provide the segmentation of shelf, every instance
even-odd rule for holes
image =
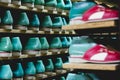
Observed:
[[[20,5],[22,6],[18,5],[10,4],[0,2],[0,6],[3,7],[11,8],[16,9],[27,10],[32,11],[45,13],[54,14],[66,16],[68,16],[69,11],[68,10],[64,10],[56,8],[56,9],[53,7],[49,8],[49,7],[44,6],[44,9],[40,9],[33,7],[28,7],[24,6]]]
[[[77,2],[82,0],[70,0],[73,2]]]
[[[98,4],[99,4],[103,3],[110,7],[115,7],[113,6],[119,7],[119,0],[93,0]],[[72,2],[79,2],[83,0],[81,0],[72,0]]]
[[[80,30],[85,29],[90,29],[103,28],[116,27],[117,23],[116,25],[117,21],[113,20],[108,20],[110,21],[105,21],[91,22],[83,24],[70,25],[64,26],[61,28],[64,30],[77,30],[82,29]]]
[[[92,70],[107,70],[112,71],[119,70],[120,68],[120,64],[99,64],[85,63],[65,63],[64,65],[63,63],[63,68],[77,69],[81,69]]]
[[[66,72],[61,74],[57,74],[56,72],[46,72],[33,75],[29,75],[25,76],[22,78],[13,78],[13,80],[24,80],[22,79],[27,80],[51,80],[52,78],[56,78],[67,75],[69,72],[73,72],[71,71],[66,70]]]
[[[55,53],[56,52],[52,52],[48,50],[49,51],[44,50],[43,52],[42,49],[40,54],[32,55],[23,54],[20,56],[16,56],[12,57],[14,56],[10,57],[3,57],[5,58],[0,57],[0,60],[5,60],[18,59],[31,58],[36,57],[49,56],[54,55],[52,56],[57,55],[68,54],[68,49],[59,49],[61,50]]]
[[[40,30],[40,31],[29,30],[23,31],[15,29],[9,30],[4,29],[0,29],[0,33],[18,33],[22,34],[20,33],[27,34],[75,34],[75,31],[73,30],[68,30],[70,31],[64,30],[57,30],[59,31],[52,29],[50,29],[47,31]]]

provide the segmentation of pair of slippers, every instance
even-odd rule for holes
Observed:
[[[71,9],[69,14],[70,20],[70,24],[78,24],[90,22],[102,21],[109,20],[117,20],[119,17],[119,11],[105,6],[98,4],[97,4],[93,2],[77,2],[79,3],[75,3]]]
[[[69,62],[84,62],[99,63],[116,63],[120,62],[120,52],[115,50],[112,50],[105,46],[101,44],[98,44],[94,42],[90,41],[91,39],[87,37],[87,38],[84,37],[82,38],[73,39],[73,43],[70,45],[69,50],[69,54],[70,54],[69,58]]]

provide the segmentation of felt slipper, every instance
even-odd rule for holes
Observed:
[[[119,12],[116,10],[111,9],[103,6],[101,5],[96,5],[92,7],[85,12],[82,17],[82,20],[85,21],[91,22],[92,21],[98,21],[111,20],[115,20],[119,18]]]
[[[79,57],[70,57],[69,59],[71,63],[72,61],[73,59],[74,61],[75,62],[85,62],[100,63],[116,63],[120,62],[120,52],[116,51],[110,50],[106,47],[102,45],[97,45],[87,50],[82,57],[78,56]]]
[[[119,11],[118,10],[114,10],[107,7],[105,7],[101,5],[96,5],[92,7],[84,12],[82,16],[78,16],[71,19],[69,23],[70,25],[77,24],[81,24],[89,22],[103,21],[108,20],[117,20],[119,17]]]

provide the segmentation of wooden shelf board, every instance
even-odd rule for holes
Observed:
[[[40,12],[52,14],[57,14],[61,15],[68,16],[67,14],[70,12],[67,10],[65,10],[63,15],[62,11],[63,13],[63,10],[62,9],[56,10],[58,9],[54,10],[53,11],[54,7],[47,8],[49,7],[44,6],[44,9],[40,9],[33,7],[35,8],[31,7],[28,7],[20,5],[10,4],[0,2],[0,6],[5,7],[7,7],[17,9],[27,10],[32,11]],[[61,12],[61,13],[57,13],[60,12]]]
[[[49,51],[49,50],[45,52],[40,52],[42,53],[34,55],[29,55],[21,53],[23,54],[19,56],[3,57],[0,57],[0,60],[5,60],[14,59],[18,59],[27,58],[38,57],[45,56],[54,55],[63,54],[67,54],[68,53],[68,49],[66,48],[62,48],[64,49],[60,49],[60,51],[56,52],[56,53],[52,51]],[[45,50],[40,50],[43,51]]]
[[[80,0],[70,0],[73,2],[82,1]]]
[[[80,69],[93,70],[107,70],[112,71],[119,70],[120,68],[120,64],[99,64],[85,63],[65,63],[64,65],[63,63],[63,68],[74,69]]]
[[[91,22],[83,24],[70,25],[64,26],[61,28],[64,30],[73,30],[84,29],[88,29],[97,28],[101,28],[114,27],[116,26],[116,21],[114,20],[110,20],[108,21],[103,21]]]
[[[114,7],[115,6],[119,7],[119,1],[116,1],[112,0],[114,1],[106,0],[93,0],[98,4],[99,4],[103,3],[110,7]],[[83,0],[81,0],[70,0],[73,2],[79,2]]]
[[[42,30],[37,31],[29,30],[23,31],[15,29],[9,30],[4,29],[0,29],[0,33],[18,33],[31,34],[75,34],[75,32],[70,30],[68,31],[66,31],[58,29],[59,30],[49,29],[48,31]]]

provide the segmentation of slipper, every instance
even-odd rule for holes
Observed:
[[[101,5],[96,5],[92,7],[85,12],[82,17],[82,20],[85,21],[89,22],[94,21],[98,21],[111,20],[115,20],[119,18],[119,11],[118,10],[114,10],[103,6]]]
[[[94,2],[89,2],[84,1],[80,2],[74,3],[72,7],[69,12],[69,18],[71,19],[82,16],[84,13],[86,11],[92,7],[96,5],[96,3]]]
[[[84,62],[82,61],[86,62],[99,63],[115,63],[120,62],[120,52],[107,49],[108,48],[102,45],[97,45],[88,50],[84,53],[83,57],[79,58],[81,57],[78,58],[77,56],[76,59],[77,59],[81,62]],[[74,58],[75,60],[75,57]]]
[[[67,78],[66,76],[66,80],[91,80],[91,78],[85,74],[81,72],[77,73],[68,73]]]
[[[77,16],[71,19],[69,23],[71,25],[77,24],[81,24],[89,22],[103,21],[108,20],[115,20],[119,19],[119,11],[118,10],[114,10],[107,7],[105,7],[101,5],[96,5],[92,7],[85,11],[82,15],[83,16]]]
[[[74,37],[70,46],[68,50],[69,50],[70,57],[74,57],[83,56],[86,51],[96,45],[97,45],[92,39],[87,36],[82,36],[80,37]]]

